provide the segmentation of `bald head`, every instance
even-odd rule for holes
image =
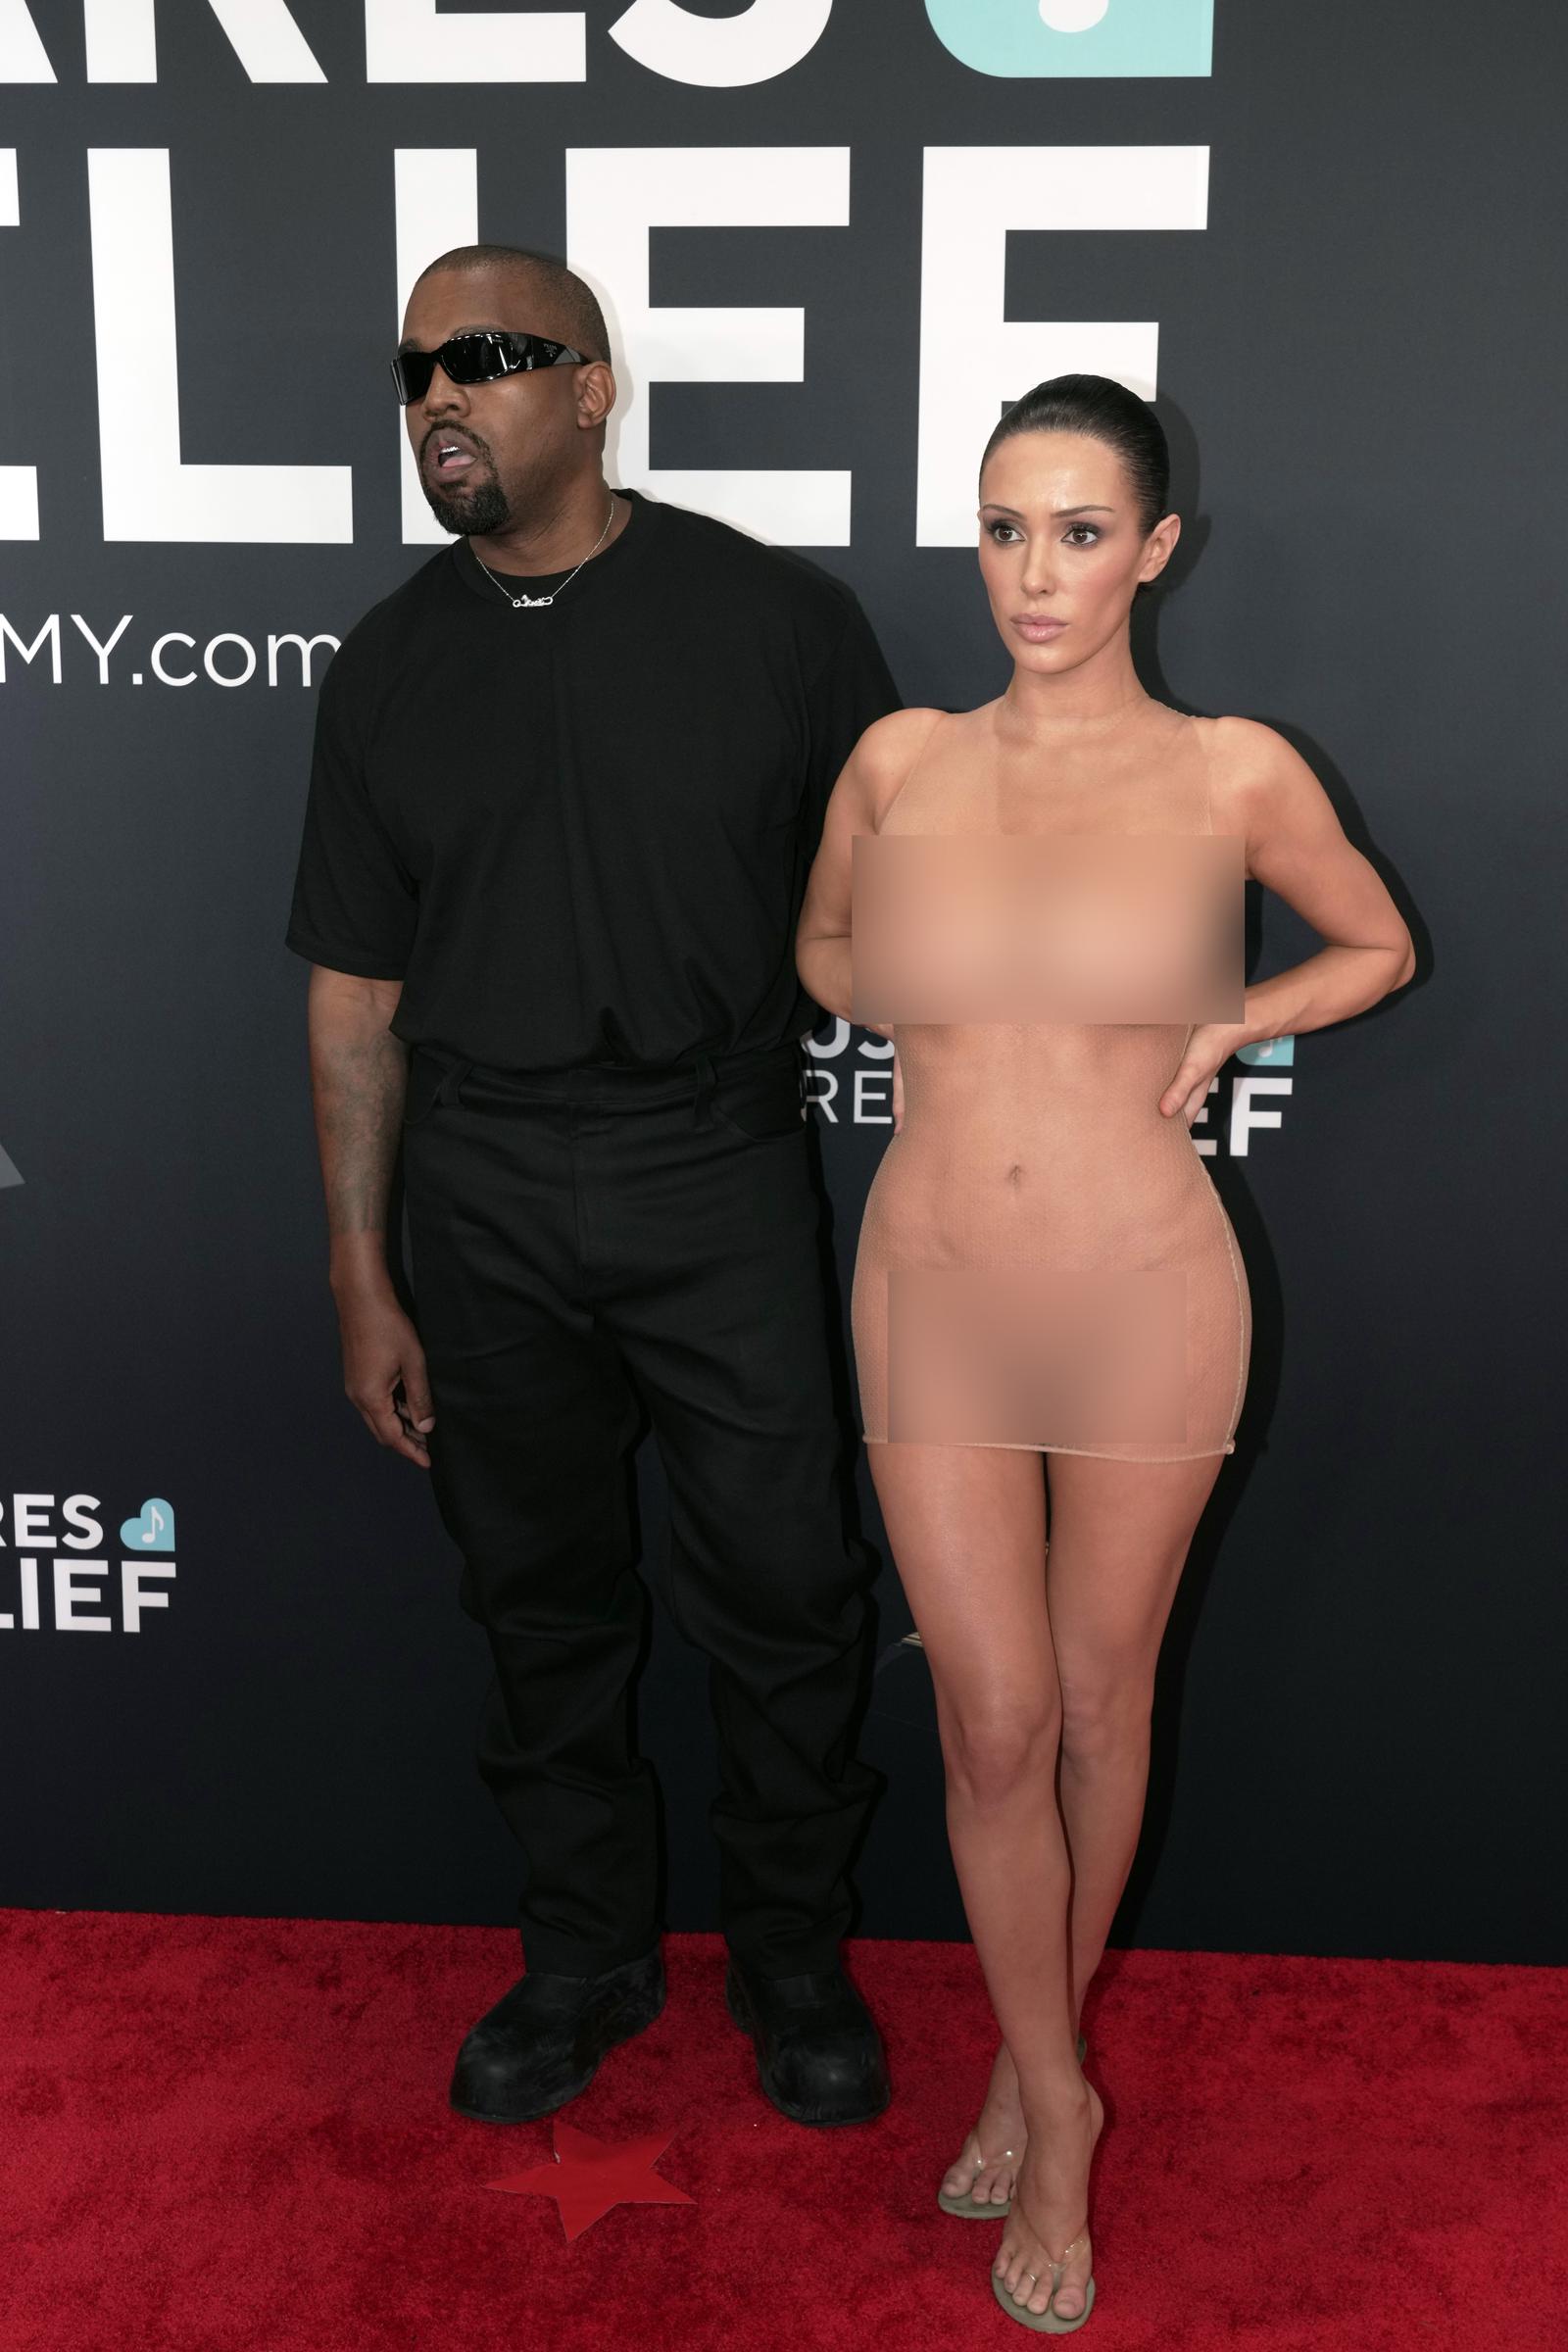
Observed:
[[[466,384],[435,365],[424,394],[405,407],[406,427],[425,494],[443,529],[488,542],[506,564],[503,535],[517,532],[537,546],[540,521],[570,512],[579,523],[591,515],[596,529],[604,511],[603,460],[607,420],[617,395],[602,312],[592,290],[555,255],[519,247],[473,244],[439,254],[420,273],[407,298],[402,338],[404,346],[434,355],[452,338],[490,332],[538,335],[585,356],[579,361],[512,369]]]
[[[530,305],[539,314],[528,318],[529,329],[565,343],[590,359],[610,360],[609,337],[601,306],[591,288],[557,256],[537,249],[492,243],[477,243],[450,249],[429,263],[415,281],[416,287],[439,271],[479,278],[500,275],[515,279],[525,288]]]

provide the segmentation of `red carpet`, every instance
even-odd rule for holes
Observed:
[[[457,2041],[516,1973],[516,1937],[500,1930],[0,1911],[0,2344],[9,2352],[971,2352],[1032,2341],[993,2304],[986,2271],[997,2231],[940,2216],[934,2189],[973,2115],[990,2052],[985,2004],[969,1947],[860,1942],[850,1956],[889,2040],[896,2101],[877,2125],[827,2134],[787,2125],[760,2097],[749,2046],[723,2016],[716,1939],[669,1940],[670,2004],[656,2028],[612,2057],[566,2120],[605,2140],[673,2132],[658,2171],[696,2203],[620,2206],[568,2244],[554,2202],[483,2188],[551,2155],[549,2123],[508,2130],[463,2122],[444,2105]],[[1112,1955],[1090,2001],[1091,2069],[1108,2107],[1094,2204],[1098,2304],[1081,2340],[1097,2352],[1407,2351],[1458,2341],[1521,2352],[1568,2349],[1568,1973],[1542,1969],[1142,1952]]]

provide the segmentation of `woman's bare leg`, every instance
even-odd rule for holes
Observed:
[[[1136,1853],[1147,1792],[1150,1724],[1155,1664],[1191,1539],[1187,1515],[1195,1528],[1224,1457],[1217,1454],[1176,1465],[1133,1465],[1143,1489],[1128,1490],[1129,1466],[1090,1456],[1050,1455],[1052,1526],[1046,1572],[1048,1601],[1063,1709],[1059,1795],[1074,1875],[1070,1942],[1076,2029]],[[1025,2134],[1016,2070],[1005,2042],[998,2050],[981,2123],[943,2184],[956,2196],[973,2172],[972,2154],[1011,2148],[1021,2157]],[[1008,2202],[1015,2182],[1017,2159],[986,2166],[972,2192],[977,2201]]]
[[[1052,1534],[1046,1584],[1063,1709],[1059,1797],[1075,1870],[1071,1944],[1079,1999],[1097,1970],[1136,1854],[1147,1793],[1151,1720],[1157,1658],[1191,1540],[1224,1457],[1217,1454],[1175,1464],[1125,1464],[1096,1457],[1055,1455],[1051,1463]]]
[[[1038,1451],[980,1446],[879,1443],[869,1448],[869,1460],[891,1547],[932,1672],[946,1770],[949,1834],[971,1931],[1003,2032],[1024,2054],[1027,2077],[1055,2082],[1068,2106],[1088,2108],[1072,2043],[1076,2031],[1067,1930],[1070,1868],[1055,1787],[1062,1711],[1047,1601],[1044,1464]],[[1023,2147],[1023,2113],[1013,2094],[988,2099],[978,2127],[980,2153]],[[974,2182],[972,2140],[947,2180],[956,2194]],[[981,2175],[977,2194],[1006,2176],[1007,2165]]]
[[[1069,1943],[1075,2016],[1099,1961],[1136,1851],[1147,1790],[1150,1723],[1155,1663],[1191,1538],[1224,1457],[1217,1454],[1178,1463],[1131,1463],[1063,1454],[1051,1457],[1051,1541],[1045,1581],[1061,1712],[1060,1805],[1073,1870]],[[1086,2225],[1088,2165],[1101,2119],[1092,2092],[1090,2115],[1076,2117],[1051,2067],[1036,2077],[1029,2054],[1013,2048],[1028,2137],[997,2268],[1006,2286],[1034,2312],[1045,2310],[1053,2277],[1050,2263]],[[1064,2320],[1081,2313],[1093,2258],[1086,2240],[1063,2269],[1054,2307]]]

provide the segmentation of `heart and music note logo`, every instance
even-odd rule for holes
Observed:
[[[1081,76],[1100,77],[1208,76],[1211,73],[1213,0],[925,0],[930,24],[951,54],[971,70],[991,75],[1024,77]]]
[[[131,1553],[145,1551],[173,1552],[175,1545],[173,1507],[162,1497],[153,1497],[144,1501],[139,1514],[122,1522],[120,1531],[122,1542]]]

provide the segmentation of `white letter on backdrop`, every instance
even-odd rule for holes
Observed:
[[[24,0],[0,0],[0,83],[54,83],[56,76]]]
[[[352,542],[352,473],[347,466],[183,464],[180,459],[173,256],[168,149],[88,149],[88,166],[105,541],[336,543]],[[262,330],[237,314],[224,322],[231,335],[252,337],[262,358]]]
[[[84,1606],[103,1602],[103,1586],[78,1584],[76,1580],[89,1574],[107,1575],[107,1562],[102,1560],[70,1561],[62,1559],[53,1562],[56,1629],[64,1630],[113,1631],[113,1620],[107,1615],[79,1613]]]
[[[610,37],[645,68],[676,81],[698,86],[731,87],[758,83],[788,72],[813,49],[829,20],[833,0],[757,0],[740,15],[717,18],[695,16],[672,0],[633,0],[633,5],[609,27]]]
[[[1151,145],[1121,147],[929,148],[925,149],[916,543],[929,546],[971,545],[977,537],[975,485],[981,452],[1004,408],[1039,381],[1071,369],[1106,374],[1148,400],[1155,391],[1158,322],[1007,320],[1004,314],[1007,231],[1201,230],[1206,224],[1208,148]]]
[[[594,287],[611,324],[620,398],[610,421],[618,428],[611,478],[648,487],[654,495],[702,510],[766,540],[802,547],[849,545],[852,476],[848,471],[761,469],[655,469],[650,466],[649,387],[654,382],[798,382],[804,379],[804,316],[799,308],[651,308],[649,235],[654,226],[841,226],[849,220],[850,149],[843,147],[758,148],[567,149],[566,158],[568,263]]]
[[[1294,1091],[1291,1077],[1262,1075],[1239,1072],[1234,1080],[1229,1134],[1229,1148],[1232,1157],[1249,1154],[1250,1133],[1254,1130],[1279,1129],[1282,1124],[1282,1112],[1254,1107],[1254,1098],[1267,1095],[1288,1096]]]
[[[31,466],[0,465],[0,540],[37,540],[39,536],[37,470]],[[0,148],[0,226],[15,227],[21,222],[16,150]]]
[[[477,158],[475,150],[401,149],[394,151],[397,323],[388,348],[389,357],[401,332],[402,316],[416,277],[441,252],[477,241]],[[401,467],[402,535],[404,544],[450,544],[450,537],[436,521],[421,489],[403,412],[399,412],[397,428],[402,445]]]
[[[586,76],[584,15],[576,10],[533,14],[458,12],[438,14],[434,0],[366,0],[367,80],[371,83],[479,83],[584,80]]]
[[[149,1592],[142,1589],[142,1580],[151,1577],[174,1578],[177,1564],[171,1562],[160,1564],[132,1559],[122,1559],[121,1563],[123,1629],[127,1634],[139,1634],[141,1630],[141,1612],[150,1609],[168,1609],[171,1597],[167,1592]]]
[[[209,0],[213,11],[252,83],[321,83],[326,78],[283,0]],[[157,82],[154,0],[84,0],[86,70],[88,82]]]

